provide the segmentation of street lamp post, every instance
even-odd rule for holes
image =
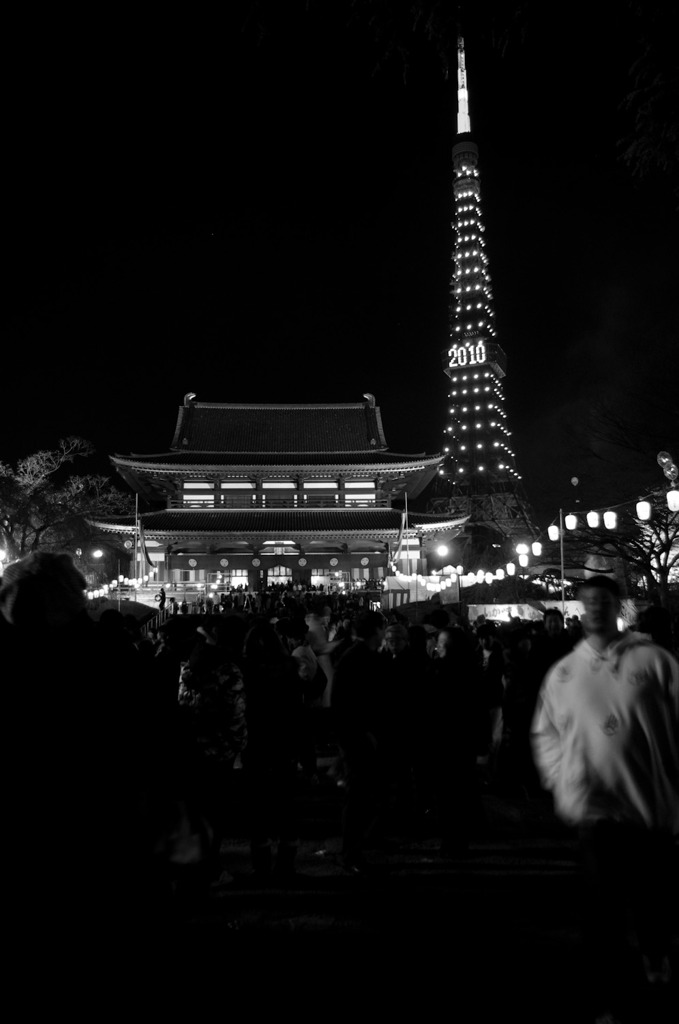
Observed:
[[[674,512],[679,511],[679,492],[677,489],[677,480],[679,476],[679,470],[670,453],[662,450],[657,456],[657,461],[663,471],[664,475],[669,482],[669,489],[666,496],[667,504],[670,511]]]
[[[565,570],[564,547],[564,518],[563,509],[559,508],[559,524],[558,528],[555,524],[550,525],[548,529],[548,536],[551,541],[559,540],[560,550],[560,573],[562,614],[565,619]]]
[[[561,587],[562,615],[565,621],[565,575],[564,552],[564,536],[563,513],[563,509],[559,508],[559,523],[560,545],[560,557]]]
[[[97,548],[92,553],[92,558],[96,560],[97,563],[99,563],[99,560],[103,557],[104,553],[103,549]],[[97,581],[96,585],[99,586],[99,581],[100,577],[99,570],[97,570]]]

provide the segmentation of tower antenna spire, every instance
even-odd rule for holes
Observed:
[[[471,126],[469,113],[467,81],[464,40],[460,30],[459,29],[457,43],[457,134],[471,133]]]

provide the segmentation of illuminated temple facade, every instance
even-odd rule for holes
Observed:
[[[443,368],[450,380],[446,426],[443,432],[444,461],[440,467],[429,508],[467,517],[465,565],[473,568],[475,558],[487,558],[489,548],[536,536],[517,466],[505,407],[504,380],[507,370],[507,357],[497,341],[492,286],[485,246],[477,147],[471,136],[464,43],[458,39],[458,90],[457,137],[453,149],[454,230],[453,273],[450,288],[449,340],[442,353]]]
[[[425,573],[431,551],[457,536],[462,522],[448,514],[410,512],[406,520],[401,508],[418,497],[435,476],[444,456],[394,454],[387,448],[380,410],[371,394],[356,404],[204,404],[189,392],[179,409],[175,432],[168,451],[156,454],[111,456],[115,469],[139,497],[141,512],[138,518],[120,518],[92,524],[131,547],[139,534],[160,581],[179,584],[198,583],[245,587],[257,591],[277,582],[332,588],[362,580],[381,580],[396,568]]]

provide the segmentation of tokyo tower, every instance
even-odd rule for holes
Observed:
[[[443,368],[450,380],[447,415],[443,444],[445,456],[433,488],[430,509],[469,517],[464,533],[466,565],[489,560],[492,548],[506,548],[508,543],[538,536],[516,464],[512,438],[505,409],[504,383],[508,361],[496,338],[492,288],[485,246],[477,147],[471,136],[464,42],[460,36],[457,51],[457,137],[452,152],[454,175],[454,226],[453,273],[450,286],[449,340],[442,353]]]

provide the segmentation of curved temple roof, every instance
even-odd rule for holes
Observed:
[[[343,473],[363,478],[377,473],[391,480],[402,478],[404,488],[412,499],[422,492],[433,477],[444,456],[438,455],[392,453],[387,448],[380,412],[373,395],[365,395],[366,402],[349,404],[225,404],[196,402],[190,392],[179,410],[174,436],[169,451],[150,454],[116,454],[110,458],[117,470],[131,487],[152,501],[162,499],[163,479],[172,491],[172,479],[211,476],[242,478],[250,473],[278,476]]]
[[[191,401],[180,407],[174,436],[170,448],[176,451],[261,453],[266,452],[377,452],[387,447],[382,426],[381,414],[371,395],[369,401],[352,404],[298,404],[276,405],[198,403]]]
[[[142,514],[141,519],[146,537],[157,538],[178,534],[186,535],[229,534],[247,535],[262,534],[308,535],[315,533],[327,535],[379,533],[384,534],[398,533],[402,525],[402,512],[395,508],[335,508],[331,509],[170,509]],[[467,519],[423,513],[409,513],[406,528],[412,531],[426,533],[434,531],[460,529]],[[130,533],[135,531],[134,517],[112,517],[105,522],[92,523],[98,528],[111,532]]]

